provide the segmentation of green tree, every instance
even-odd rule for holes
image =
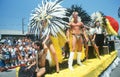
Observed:
[[[75,10],[76,11],[78,12],[80,17],[81,17],[82,20],[81,20],[84,24],[88,24],[91,20],[90,16],[89,16],[85,10],[83,10],[81,6],[76,5],[72,5],[71,8],[67,8],[67,12],[68,11],[66,14],[69,18]]]

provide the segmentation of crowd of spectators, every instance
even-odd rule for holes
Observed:
[[[23,64],[29,65],[34,59],[35,61],[35,54],[37,51],[33,48],[32,44],[34,43],[31,41],[31,39],[25,37],[23,38],[15,39],[11,39],[7,38],[3,40],[5,41],[1,44],[0,45],[0,69],[4,68],[7,69],[22,65]]]

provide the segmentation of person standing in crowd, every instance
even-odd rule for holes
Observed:
[[[5,63],[3,53],[2,49],[2,45],[0,45],[0,72],[8,70],[5,68]]]
[[[11,54],[11,66],[15,66],[16,57],[16,53],[14,49],[14,46],[10,46],[9,50]]]
[[[21,44],[23,45],[20,45],[19,49],[20,51],[20,53],[22,57],[21,61],[22,59],[21,64],[24,64],[25,54],[25,45]]]
[[[4,49],[3,48],[5,58],[6,68],[10,68],[11,64],[10,60],[11,58],[11,54],[9,48],[9,46],[7,44]]]
[[[70,22],[68,25],[70,26],[70,28],[67,34],[69,38],[69,35],[71,32],[72,36],[72,52],[71,50],[70,55],[68,61],[68,68],[71,70],[73,70],[73,67],[72,67],[74,55],[76,48],[76,43],[78,47],[78,48],[77,52],[78,50],[77,55],[77,62],[79,65],[83,65],[81,62],[80,58],[82,54],[81,50],[82,52],[82,42],[83,38],[82,40],[83,32],[82,33],[83,30],[82,29],[84,25],[81,21],[78,20],[78,12],[74,12],[72,13],[73,21],[74,22]],[[68,42],[70,40],[68,37]]]

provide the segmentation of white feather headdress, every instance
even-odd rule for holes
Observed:
[[[92,22],[96,23],[94,22],[99,21],[101,24],[103,20],[103,16],[101,12],[99,11],[95,12],[91,15]]]
[[[63,21],[63,18],[66,18],[66,9],[61,6],[60,3],[62,0],[55,0],[53,3],[51,0],[47,1],[49,0],[42,0],[42,6],[38,5],[38,6],[31,15],[32,15],[30,19],[30,23],[29,26],[30,24],[30,29],[31,33],[38,34],[38,37],[42,31],[43,29],[44,31],[41,38],[45,37],[45,36],[50,34],[54,36],[57,36],[57,33],[62,33],[60,32],[66,28],[66,26],[67,22]],[[42,22],[44,19],[47,23],[48,24],[44,27],[42,26]]]

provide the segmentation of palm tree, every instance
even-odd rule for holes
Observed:
[[[89,16],[85,10],[83,10],[81,6],[76,5],[72,5],[71,8],[67,8],[68,13],[65,14],[69,17],[72,15],[72,12],[77,11],[78,12],[80,17],[81,17],[82,20],[81,20],[84,24],[88,24],[91,20],[90,16]]]

